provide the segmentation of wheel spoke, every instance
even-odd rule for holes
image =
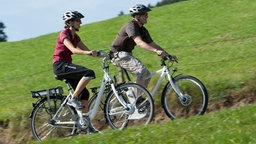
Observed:
[[[196,115],[203,115],[206,110],[208,102],[208,96],[207,91],[203,83],[194,77],[190,76],[179,76],[174,78],[174,81],[176,85],[180,90],[183,95],[181,98],[176,94],[172,87],[170,83],[167,84],[164,90],[162,97],[162,103],[165,111],[168,116],[173,119],[180,118],[185,118]]]
[[[35,138],[40,141],[53,137],[65,137],[71,134],[76,130],[75,123],[72,119],[72,117],[76,112],[70,107],[66,105],[65,105],[57,116],[57,120],[52,120],[52,116],[56,113],[59,108],[64,97],[50,97],[50,101],[49,102],[45,99],[41,100],[35,107],[32,113],[31,120],[30,124],[32,133]],[[59,123],[63,123],[61,125],[57,124]],[[73,121],[73,124],[69,123]]]
[[[152,118],[153,118],[154,108],[154,103],[152,98],[148,91],[143,87],[135,83],[127,83],[125,84],[120,85],[116,88],[119,92],[119,95],[122,100],[126,103],[126,108],[124,108],[116,97],[113,92],[108,95],[107,98],[105,108],[106,117],[112,129],[122,129],[128,125],[131,126],[135,126],[144,124],[145,125],[151,122]],[[139,109],[136,105],[135,100],[136,97],[143,97],[144,100],[140,102],[140,105],[142,105]],[[127,92],[133,89],[133,93],[129,92]],[[131,102],[131,97],[133,97],[133,99]],[[147,102],[147,106],[146,106],[142,106],[145,105]]]

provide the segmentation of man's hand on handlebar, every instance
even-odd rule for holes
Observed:
[[[168,53],[162,50],[156,50],[157,55],[160,56],[164,59],[168,59],[174,62],[177,62],[178,64],[178,60],[176,56],[174,54],[173,56],[168,54]]]
[[[166,57],[166,59],[170,60],[174,62],[178,63],[178,58],[174,55],[169,55],[169,53]]]
[[[178,57],[177,59],[176,55],[173,55],[171,60],[177,63],[178,63]]]
[[[165,56],[168,55],[165,51],[161,50],[156,50],[157,55],[162,57],[163,58],[167,57]]]

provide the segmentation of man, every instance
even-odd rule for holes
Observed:
[[[133,19],[124,25],[120,30],[118,34],[112,44],[110,48],[110,52],[114,58],[112,60],[113,64],[117,66],[125,69],[130,72],[134,75],[136,76],[136,83],[140,84],[146,88],[147,87],[150,80],[150,79],[146,78],[151,75],[149,71],[143,63],[138,59],[133,56],[132,52],[134,48],[136,45],[146,50],[157,53],[158,55],[163,57],[167,55],[167,54],[163,48],[162,48],[153,41],[148,31],[144,26],[147,22],[148,16],[148,12],[152,10],[151,9],[141,4],[138,4],[130,8],[130,13],[133,18]]]

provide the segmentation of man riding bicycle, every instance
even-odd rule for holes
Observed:
[[[133,19],[124,25],[120,30],[118,34],[112,44],[110,48],[110,52],[114,58],[112,60],[113,64],[117,66],[125,69],[137,77],[136,82],[146,88],[147,87],[150,80],[146,78],[150,75],[150,73],[146,66],[138,59],[133,56],[132,52],[135,46],[137,45],[142,48],[149,51],[154,52],[163,57],[167,56],[167,52],[153,41],[148,31],[143,25],[147,23],[148,13],[151,9],[141,4],[138,4],[130,8],[130,13],[133,18]]]

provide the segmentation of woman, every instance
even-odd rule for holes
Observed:
[[[89,50],[87,46],[83,43],[79,37],[76,32],[80,30],[80,25],[82,24],[81,19],[85,17],[80,13],[76,11],[68,11],[63,15],[63,19],[65,23],[65,28],[59,35],[57,40],[55,49],[53,57],[53,70],[55,75],[60,78],[64,78],[68,80],[73,88],[74,92],[72,97],[67,104],[76,108],[77,109],[82,109],[85,114],[88,110],[88,105],[89,93],[86,86],[90,80],[95,78],[95,74],[94,71],[85,67],[77,65],[72,63],[72,54],[88,55],[97,56],[97,52],[94,50]],[[81,102],[78,100],[81,99]]]

